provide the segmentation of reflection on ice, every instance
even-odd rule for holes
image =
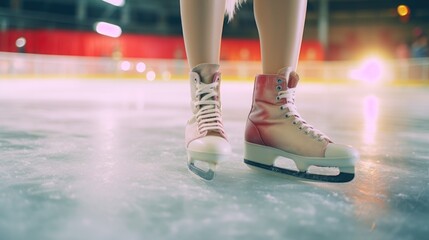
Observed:
[[[364,112],[363,114],[364,118],[363,142],[368,145],[372,145],[376,143],[376,138],[378,121],[379,107],[379,98],[373,95],[368,95],[363,98],[363,102]]]
[[[426,217],[429,213],[427,143],[429,121],[424,105],[411,104],[413,96],[421,102],[429,102],[427,89],[386,88],[383,95],[370,95],[355,86],[302,84],[300,91],[300,107],[304,116],[338,142],[343,142],[357,147],[361,154],[354,181],[346,184],[305,183],[263,174],[251,170],[243,164],[243,145],[244,125],[250,106],[252,87],[250,83],[223,82],[222,93],[225,124],[233,149],[232,158],[219,164],[214,182],[208,183],[197,179],[187,170],[184,146],[184,127],[189,115],[189,89],[186,81],[158,81],[149,82],[127,81],[0,81],[0,239],[202,239],[298,239],[334,239],[344,235],[354,239],[424,239],[428,233]],[[314,108],[314,95],[328,89],[336,94],[323,99],[323,108]],[[390,117],[389,112],[405,117]]]

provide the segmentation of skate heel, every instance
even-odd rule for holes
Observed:
[[[286,155],[283,151],[270,147],[260,145],[247,142],[245,142],[245,152],[244,157],[246,161],[244,162],[248,162],[250,161],[269,166],[274,166],[275,162],[278,157],[284,157],[292,160],[295,164],[299,172],[306,172],[310,165],[305,161],[296,161],[295,158]]]
[[[250,162],[248,161],[254,162],[265,165],[272,166],[278,156],[278,154],[273,151],[270,147],[266,147],[261,145],[245,142],[244,153],[244,158],[246,163]]]

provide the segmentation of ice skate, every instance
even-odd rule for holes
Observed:
[[[245,151],[244,162],[251,167],[288,175],[306,180],[333,182],[348,182],[354,178],[354,166],[359,157],[356,150],[348,146],[333,143],[326,135],[312,127],[301,117],[297,111],[294,100],[295,89],[299,79],[298,75],[289,68],[283,68],[277,74],[267,75],[258,75],[255,80],[252,107],[246,124],[245,141]],[[335,175],[327,174],[311,173],[307,170],[310,166],[338,168],[339,174]],[[293,160],[298,170],[289,169],[276,166],[275,161],[280,157]]]
[[[221,113],[221,108],[219,92],[220,84],[220,74],[218,71],[219,65],[215,64],[201,64],[192,69],[190,74],[191,96],[191,106],[193,114],[192,118],[187,123],[185,136],[188,159],[188,166],[189,170],[204,179],[209,180],[213,179],[215,168],[218,162],[225,159],[231,153],[231,148],[224,131]],[[197,166],[198,162],[203,163],[208,166],[207,170]]]

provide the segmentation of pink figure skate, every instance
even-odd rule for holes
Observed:
[[[223,126],[221,112],[220,96],[219,92],[220,84],[220,73],[217,71],[220,65],[214,64],[200,64],[193,69],[190,74],[191,94],[191,104],[193,115],[191,119],[187,122],[185,137],[188,160],[188,166],[189,170],[206,180],[212,180],[214,176],[214,171],[218,162],[228,157],[231,151],[231,148],[226,136]],[[209,164],[209,169],[206,171],[194,165],[196,161],[201,161]]]
[[[348,182],[354,178],[354,166],[359,157],[356,150],[348,146],[333,143],[328,137],[308,124],[298,113],[294,101],[295,89],[299,79],[298,75],[289,68],[283,68],[277,74],[256,76],[254,88],[252,107],[247,121],[245,135],[245,163],[252,167],[260,168],[308,180],[334,182]],[[314,174],[307,171],[310,166],[325,167],[335,167],[339,169],[339,175]],[[293,160],[297,167],[298,171],[280,167],[273,165],[279,156]]]

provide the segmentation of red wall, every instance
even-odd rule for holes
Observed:
[[[110,56],[121,51],[122,57],[131,58],[185,58],[185,47],[181,36],[162,36],[150,35],[124,34],[119,38],[112,38],[100,35],[94,32],[86,32],[59,30],[12,30],[0,32],[0,51],[17,52],[16,41],[19,37],[25,37],[27,42],[24,51],[28,53],[65,55],[86,56]],[[223,39],[222,43],[221,56],[222,60],[248,60],[255,61],[260,60],[260,50],[258,40],[252,39]],[[321,45],[316,41],[303,41],[300,57],[301,60],[323,60],[324,57]]]

